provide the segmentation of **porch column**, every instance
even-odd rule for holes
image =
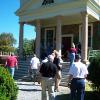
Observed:
[[[61,54],[61,41],[62,43],[61,38],[61,32],[62,34],[61,25],[61,16],[57,16],[57,22],[56,35],[56,49],[59,53],[60,56]]]
[[[19,32],[19,58],[23,58],[23,36],[24,24],[23,22],[18,23],[20,24],[20,25],[19,29],[20,27]]]
[[[86,63],[88,62],[87,58],[88,50],[88,16],[87,12],[83,12],[81,13],[82,17],[82,35],[81,39],[82,37],[81,45],[82,45],[81,49],[82,55],[81,53],[82,59],[82,60],[85,64]]]
[[[39,57],[40,59],[40,37],[41,29],[40,24],[40,20],[37,20],[36,23],[36,42],[35,46],[36,44],[35,51],[35,52],[38,58]]]

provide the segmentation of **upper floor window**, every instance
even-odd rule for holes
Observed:
[[[43,5],[47,5],[55,2],[53,1],[55,0],[43,0],[42,6]]]

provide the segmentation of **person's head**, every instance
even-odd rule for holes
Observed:
[[[33,54],[33,57],[36,57],[36,54]]]
[[[11,56],[14,56],[14,53],[11,53]]]
[[[73,42],[72,44],[72,48],[75,48],[75,44]]]
[[[76,54],[75,57],[75,61],[77,61],[81,60],[81,56],[78,54]]]
[[[48,57],[48,61],[53,62],[54,59],[52,55],[49,55]]]
[[[55,57],[60,57],[59,52],[55,52]]]

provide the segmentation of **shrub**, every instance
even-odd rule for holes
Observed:
[[[17,95],[18,91],[18,88],[15,82],[14,81],[6,68],[0,66],[0,100],[16,100]]]
[[[100,93],[100,55],[95,56],[97,57],[92,58],[89,66],[88,69],[89,72],[88,79],[89,80],[93,83],[92,85],[93,89]]]

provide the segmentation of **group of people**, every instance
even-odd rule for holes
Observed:
[[[37,61],[39,65],[38,66],[38,72],[39,72],[41,76],[41,80],[42,94],[42,99],[40,100],[47,100],[47,96],[46,92],[48,89],[49,100],[55,100],[55,91],[59,91],[59,85],[61,81],[61,72],[62,66],[60,64],[61,55],[60,57],[59,54],[55,49],[53,52],[40,63],[38,59]],[[74,46],[69,50],[72,50],[74,54],[74,58],[73,62],[70,62],[70,67],[68,75],[69,73],[69,79],[71,94],[70,100],[84,100],[85,90],[85,81],[88,73],[87,66],[83,63],[81,62],[81,58],[80,54],[76,53],[77,52]],[[32,64],[32,61],[31,62]]]
[[[61,55],[59,55],[58,51],[54,50],[53,52],[40,62],[39,58],[34,54],[34,55],[31,59],[29,69],[30,74],[31,78],[34,82],[34,84],[35,84],[37,76],[38,75],[39,75],[39,79],[41,84],[42,90],[42,96],[41,100],[47,100],[47,95],[46,91],[48,90],[49,100],[55,100],[55,92],[59,92],[59,85],[61,81],[62,75],[61,77],[61,73],[62,67],[60,63],[61,63]],[[77,53],[77,51],[74,44],[73,44],[69,51],[70,63],[69,75],[69,79],[71,94],[71,99],[69,100],[84,100],[85,90],[85,80],[87,76],[88,72],[87,67],[84,63],[81,62],[81,57],[79,53]],[[15,65],[18,70],[17,62],[17,59],[15,58],[13,54],[11,54],[11,56],[7,58],[5,66],[7,67],[12,77],[14,76],[14,75]]]
[[[34,81],[34,85],[35,83],[37,74],[40,74],[41,79],[39,80],[41,80],[42,94],[42,100],[47,100],[47,97],[46,90],[48,90],[49,100],[54,100],[55,98],[55,92],[59,92],[59,86],[61,79],[61,68],[62,66],[60,64],[61,59],[58,52],[55,50],[49,55],[47,56],[49,57],[44,57],[46,58],[42,60],[40,64],[39,58],[35,57],[37,56],[35,54],[34,56],[31,60],[30,62],[31,76],[33,77],[30,77],[35,79],[33,79]]]

